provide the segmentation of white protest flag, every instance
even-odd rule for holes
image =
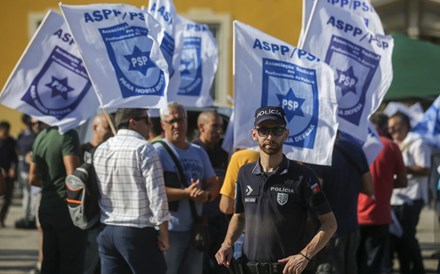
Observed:
[[[284,143],[284,151],[290,159],[317,164],[330,165],[332,156],[333,146],[338,126],[337,117],[337,107],[333,72],[330,67],[314,56],[245,24],[235,21],[234,26],[235,93],[234,116],[234,148],[247,148],[256,146],[250,135],[253,124],[253,117],[256,109],[262,106],[272,105],[281,107],[285,110],[289,131],[289,137]]]
[[[368,135],[365,141],[362,141],[355,138],[349,134],[341,132],[341,137],[354,143],[355,143],[361,147],[366,157],[369,164],[371,165],[377,157],[381,151],[383,147],[383,145],[380,139],[380,137],[376,130],[374,126],[371,122],[369,122],[368,127]]]
[[[15,67],[4,87],[0,99],[3,105],[35,117],[41,121],[52,126],[58,126],[61,134],[83,123],[91,116],[95,114],[99,106],[99,103],[83,64],[79,53],[66,24],[62,16],[53,11],[49,11]]]
[[[434,102],[427,110],[424,115],[422,120],[412,129],[412,131],[421,135],[423,139],[427,141],[431,145],[437,148],[440,148],[440,95]]]
[[[351,134],[356,138],[364,141],[367,137],[369,116],[374,113],[382,101],[392,81],[392,64],[391,60],[394,43],[392,37],[373,32],[372,29],[377,29],[380,22],[378,16],[372,16],[374,11],[363,1],[346,0],[342,1],[330,0],[332,1],[316,1],[307,28],[304,32],[300,47],[324,60],[335,71],[335,80],[338,105],[338,115],[341,131]],[[364,18],[369,18],[369,29]],[[340,3],[349,3],[344,6]],[[358,7],[355,12],[353,7]]]
[[[159,23],[149,14],[133,6],[122,4],[101,4],[72,6],[59,4],[77,45],[96,92],[103,108],[141,108],[154,107],[159,108],[166,105],[166,93],[169,77],[167,64],[160,50],[160,45],[163,35],[163,30]]]
[[[164,36],[160,46],[162,52],[167,62],[169,71],[170,79],[167,92],[168,96],[168,101],[173,101],[170,97],[173,97],[178,91],[180,83],[180,69],[179,71],[182,45],[182,29],[183,27],[177,14],[176,9],[172,0],[149,0],[148,11],[164,28]]]
[[[217,70],[218,58],[218,52],[216,40],[206,24],[202,24],[196,23],[182,16],[179,16],[183,26],[183,44],[181,52],[181,61],[179,70],[181,75],[179,88],[176,94],[169,93],[169,100],[179,102],[184,105],[190,107],[204,107],[213,105],[213,100],[211,96],[211,87]]]
[[[384,35],[384,30],[381,21],[372,4],[367,0],[326,0],[329,2],[342,8],[352,12],[356,14],[362,18],[367,28],[376,34],[380,34]],[[321,0],[303,0],[302,20],[302,24],[299,41],[300,46],[304,37],[304,35],[312,13],[314,12],[313,8],[315,2]]]

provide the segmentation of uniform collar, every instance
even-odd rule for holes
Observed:
[[[289,165],[289,161],[283,153],[283,157],[282,161],[276,170],[274,174],[282,175],[288,172]],[[260,159],[258,159],[255,163],[253,168],[251,172],[256,175],[265,173],[261,170],[260,161]]]

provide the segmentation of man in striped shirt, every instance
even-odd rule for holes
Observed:
[[[97,148],[93,158],[101,197],[99,201],[101,212],[100,220],[102,224],[98,237],[98,241],[102,273],[165,273],[166,267],[163,252],[169,248],[168,233],[168,227],[169,213],[164,184],[162,167],[158,155],[152,146],[146,142],[149,129],[148,115],[145,109],[117,109],[115,120],[118,129],[117,134],[102,144]],[[159,233],[153,228],[159,225]]]

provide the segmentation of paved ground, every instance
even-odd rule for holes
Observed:
[[[37,260],[37,234],[36,230],[19,230],[14,228],[14,222],[21,217],[21,210],[19,200],[14,200],[7,219],[5,228],[0,228],[0,274],[22,274],[27,273],[34,267]],[[434,273],[437,266],[437,259],[432,259],[431,256],[434,252],[440,249],[440,232],[439,227],[435,213],[429,209],[423,209],[420,222],[418,229],[418,237],[421,244],[424,260],[425,267],[428,273]],[[437,234],[433,233],[437,230]]]
[[[20,201],[14,198],[14,202],[10,209],[6,222],[6,228],[0,228],[0,274],[20,274],[27,273],[34,268],[37,261],[37,248],[38,244],[37,235],[37,230],[35,229],[30,230],[16,229],[14,227],[15,220],[16,220],[22,217]]]

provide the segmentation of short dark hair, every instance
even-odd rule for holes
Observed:
[[[30,128],[32,125],[32,120],[30,116],[24,113],[21,118],[22,123],[28,127]]]
[[[405,124],[409,131],[411,128],[410,119],[405,113],[398,111],[389,118],[396,118],[400,119],[401,123]]]
[[[160,117],[149,117],[151,125],[150,130],[155,136],[161,135],[162,131],[162,129]]]
[[[0,129],[3,130],[10,130],[10,123],[8,121],[2,120],[4,121],[0,121]]]
[[[389,119],[387,115],[381,112],[377,112],[371,116],[370,119],[371,123],[375,126],[378,131],[386,131],[388,127],[388,119]]]
[[[138,108],[121,108],[116,111],[115,120],[116,126],[118,130],[121,129],[127,129],[128,127],[128,123],[130,119],[137,119],[141,117],[149,118],[146,109]]]

